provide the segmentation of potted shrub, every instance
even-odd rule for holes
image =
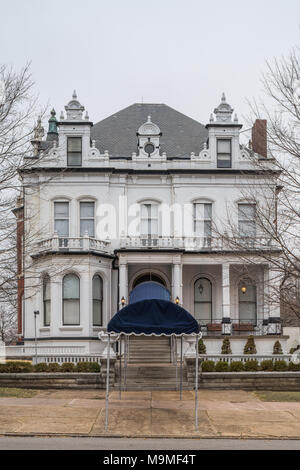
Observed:
[[[198,346],[198,350],[199,354],[206,354],[206,347],[204,343],[202,337],[200,340],[199,338]]]
[[[282,347],[280,341],[277,340],[274,344],[273,350],[273,354],[279,354],[279,355],[283,354]]]
[[[230,339],[227,337],[225,338],[224,339],[222,345],[221,354],[230,355],[232,354]]]
[[[257,352],[256,347],[254,339],[254,336],[250,335],[245,345],[244,350],[244,354],[249,355],[258,353]]]

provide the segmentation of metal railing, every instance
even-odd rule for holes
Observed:
[[[267,354],[247,354],[249,355],[241,354],[240,355],[236,354],[225,355],[223,354],[199,354],[199,359],[203,361],[212,361],[216,363],[220,361],[226,362],[229,364],[232,362],[239,361],[244,363],[250,360],[257,360],[259,365],[263,361],[267,360],[271,360],[273,363],[284,360],[288,363],[292,362],[292,354],[271,354],[273,355]]]
[[[231,335],[236,336],[243,336],[248,335],[259,336],[268,335],[268,326],[263,320],[245,319],[237,319],[231,318]],[[197,320],[201,331],[204,336],[215,336],[222,335],[222,319],[200,319],[202,320]],[[277,334],[281,334],[281,327],[280,330]]]

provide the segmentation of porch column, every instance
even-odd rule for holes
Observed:
[[[222,265],[222,306],[223,310],[222,315],[223,313],[222,324],[222,334],[230,335],[232,329],[231,325],[230,304],[230,263],[226,263]]]
[[[119,308],[123,308],[122,302],[122,298],[126,299],[125,300],[125,305],[127,305],[129,301],[128,296],[128,267],[127,260],[120,260],[119,263]]]
[[[269,302],[268,300],[269,313],[268,330],[268,334],[281,334],[280,304],[280,292],[281,276],[279,272],[269,267],[268,292]]]
[[[172,272],[173,276],[172,282],[173,286],[173,297],[172,301],[174,302],[178,296],[179,300],[179,304],[182,305],[183,301],[182,294],[182,266],[181,257],[180,257],[173,258]]]

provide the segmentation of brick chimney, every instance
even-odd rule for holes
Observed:
[[[267,158],[267,120],[259,119],[257,119],[254,124],[252,130],[252,148],[254,152],[266,158]]]

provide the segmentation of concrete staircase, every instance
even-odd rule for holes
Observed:
[[[180,384],[180,365],[178,362],[177,377],[177,386],[176,383],[176,366],[170,363],[168,364],[128,364],[126,375],[126,391],[139,391],[162,390],[179,390]],[[183,390],[190,390],[194,387],[187,382],[187,372],[185,367],[183,367],[183,377],[182,386]],[[120,380],[118,366],[117,364],[116,373],[116,381],[114,387],[117,391],[120,387]],[[122,391],[124,388],[124,368],[122,371]]]
[[[179,390],[180,378],[180,364],[178,361],[177,372],[177,385],[176,382],[176,366],[172,363],[170,338],[162,336],[158,337],[133,336],[129,338],[129,347],[128,362],[126,376],[126,390],[130,391],[153,390]],[[187,371],[183,365],[183,389],[192,389],[187,380]],[[119,389],[120,385],[119,366],[119,362],[116,366],[116,376],[115,389]],[[124,361],[122,361],[122,390],[124,386]]]
[[[128,363],[137,364],[139,363],[148,364],[154,363],[159,364],[171,363],[171,355],[170,338],[162,336],[157,337],[133,336],[129,338],[129,350]]]

